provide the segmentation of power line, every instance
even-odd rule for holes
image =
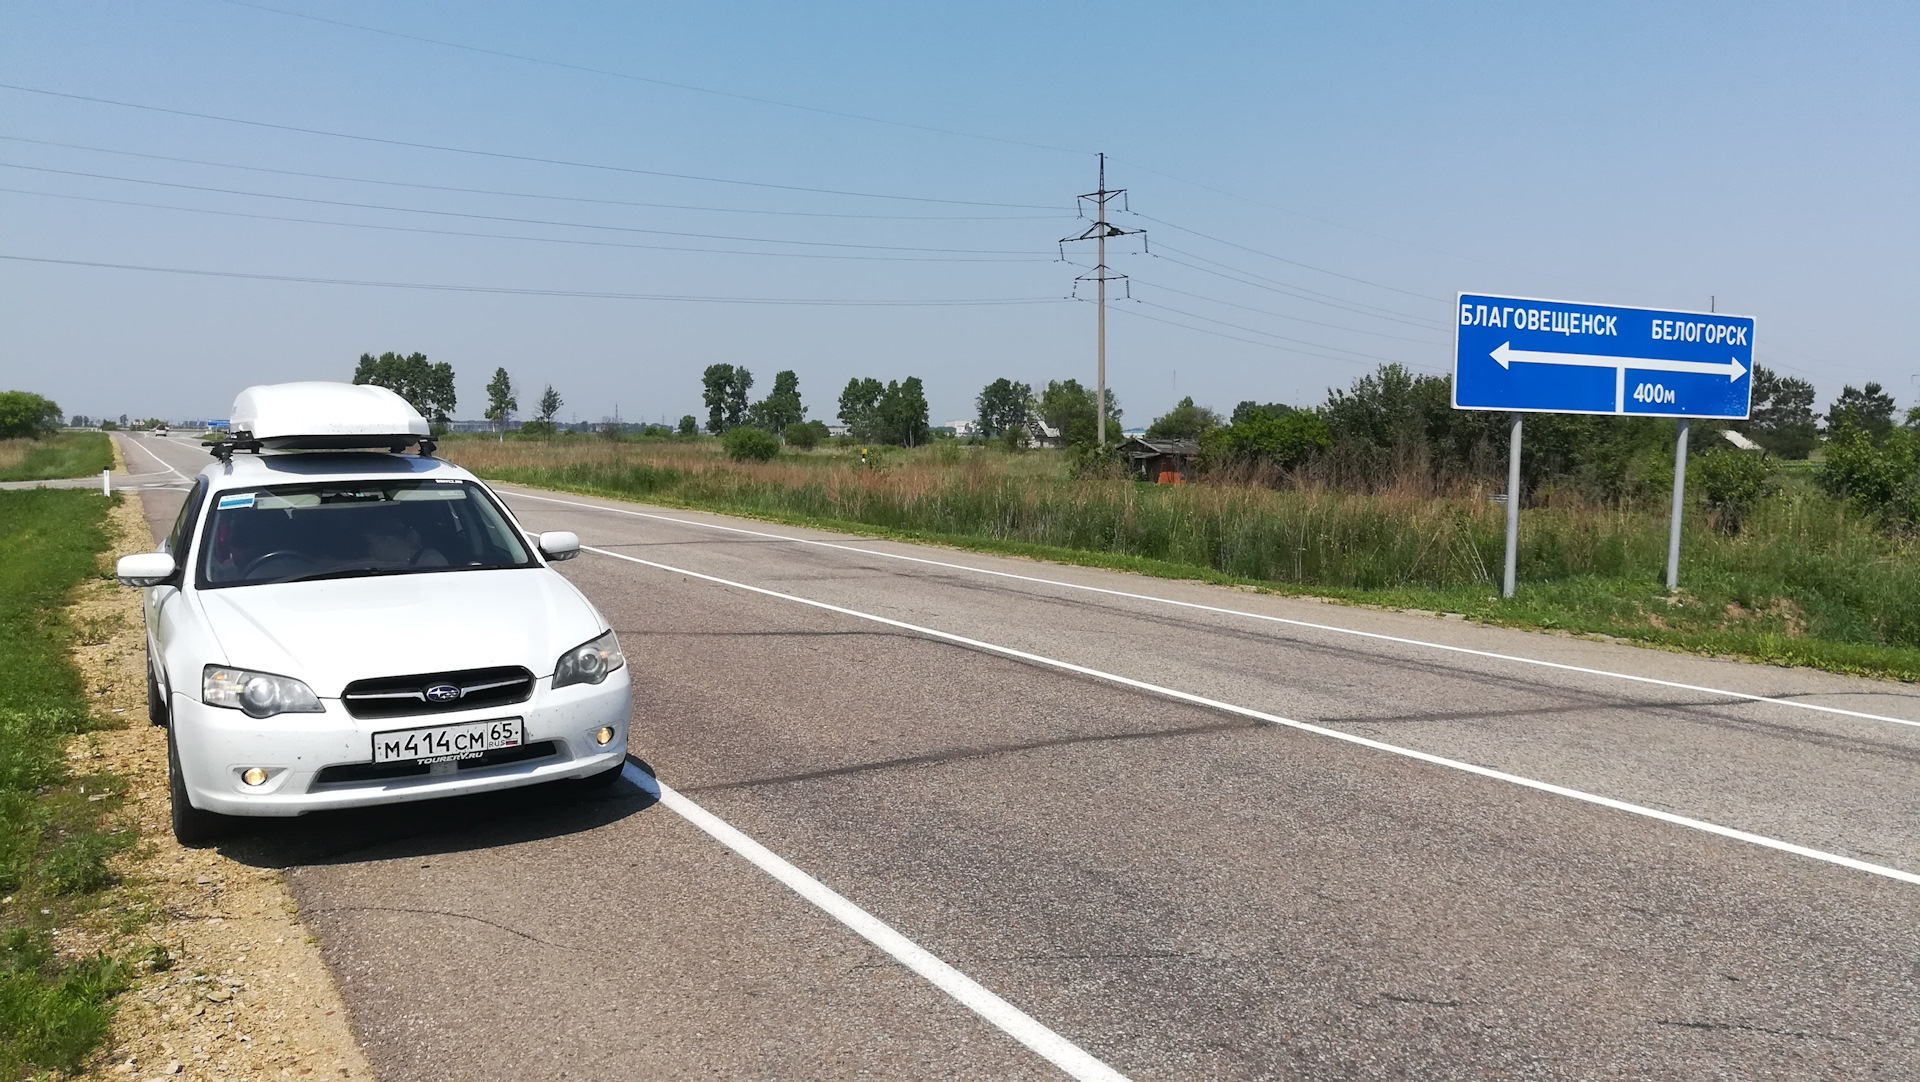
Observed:
[[[0,89],[190,118],[384,145],[550,165],[718,184],[851,197],[1011,209],[1058,210],[1051,206],[950,199],[820,188],[766,182],[675,173],[608,164],[577,161],[400,140],[218,115],[2,83]]]
[[[1299,339],[1208,317],[1148,301],[1134,298],[1133,303],[1166,311],[1191,319],[1196,319],[1241,331],[1313,348],[1341,353],[1385,363],[1403,363],[1396,359],[1317,342]]]
[[[606,291],[579,291],[515,287],[399,282],[294,276],[37,257],[0,253],[0,260],[79,267],[304,284],[572,298],[784,306],[863,307],[937,307],[1004,306],[1060,303],[1065,298],[978,298],[914,300],[910,299],[819,299],[736,297],[626,293]]]
[[[447,192],[643,208],[702,212],[865,220],[934,221],[992,221],[1047,220],[1058,218],[1059,214],[1005,215],[889,215],[701,206],[464,187],[327,174],[171,156],[0,134],[0,140],[177,163],[313,179]]]
[[[1426,300],[1446,301],[1450,298],[1424,294],[1319,267],[1286,257],[1280,256],[1137,212],[1132,212],[1138,217],[1220,244],[1284,263],[1349,281]]]
[[[1135,278],[1134,282],[1152,289],[1157,289],[1250,312],[1312,325],[1402,341],[1430,345],[1443,345],[1444,343],[1428,338],[1416,338],[1363,329],[1342,324],[1329,323],[1260,308],[1244,305]]]
[[[1207,262],[1214,262],[1163,244],[1150,254],[1157,260],[1255,288],[1340,310],[1402,324],[1431,329],[1443,329],[1444,325],[1439,322],[1354,302],[1348,303],[1329,299],[1301,287],[1282,285],[1256,275],[1243,277],[1199,266],[1166,256],[1164,252],[1171,251]]]
[[[396,206],[241,190],[4,162],[0,162],[0,168],[6,168],[220,194],[280,200],[322,205],[488,221],[610,231],[698,239],[820,247],[965,255],[1014,256],[1039,256],[1045,253],[1011,250],[947,249],[758,237],[663,230],[606,224],[573,222]]]
[[[346,222],[173,205],[5,187],[0,187],[0,192],[104,204],[261,220],[407,233],[600,247],[762,257],[875,261],[962,263],[1040,263],[1053,261],[1044,257],[1010,258],[1001,257],[971,258],[928,256],[882,256],[829,253],[749,251],[555,237],[526,236],[373,223]]]
[[[1362,365],[1367,362],[1349,358],[1316,353],[1292,347],[1240,337],[1201,327],[1196,327],[1138,311],[1128,306],[1120,306],[1114,310],[1133,318],[1147,320],[1194,332],[1296,355],[1350,364]],[[1425,366],[1397,362],[1409,367],[1429,371],[1436,371]]]
[[[889,119],[682,83],[568,62],[558,61],[410,34],[235,0],[223,0],[235,6],[456,50],[643,83],[759,104],[933,133],[1071,154],[1084,154],[1088,152],[1058,146]]]

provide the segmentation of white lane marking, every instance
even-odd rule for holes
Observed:
[[[184,481],[191,480],[177,469],[168,463],[156,453],[146,446],[140,441],[129,438],[126,442],[139,448],[163,467],[167,471]]]
[[[662,804],[793,891],[914,972],[1075,1079],[1084,1082],[1127,1082],[1125,1076],[949,965],[867,911],[632,763],[627,764],[623,777],[656,796]]]
[[[819,601],[717,577],[583,544],[584,551],[889,626],[1228,713],[1511,784],[1911,884],[1920,885],[1920,874],[1880,865],[1632,803],[1368,738],[1037,654]]]
[[[811,539],[770,533],[517,492],[506,492],[510,496],[603,511],[708,529],[755,536],[980,574],[1275,623],[1395,643],[1646,684],[1919,728],[1920,721],[1881,715],[1813,703],[1685,683],[1506,654],[1228,608],[1006,572]]]

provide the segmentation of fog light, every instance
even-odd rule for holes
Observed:
[[[614,728],[610,727],[602,727],[595,732],[595,739],[599,745],[604,746],[608,744],[614,738],[615,732]]]
[[[242,779],[247,785],[256,787],[265,783],[270,775],[264,768],[254,767],[246,770],[242,775]]]

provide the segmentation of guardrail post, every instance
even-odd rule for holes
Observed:
[[[110,469],[103,469],[101,476],[103,495],[110,497],[112,495],[110,475]]]

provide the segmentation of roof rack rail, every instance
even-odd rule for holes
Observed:
[[[263,450],[263,441],[244,434],[206,441],[202,445],[207,448],[212,456],[222,462],[230,462],[234,451],[245,451],[258,454]],[[433,458],[437,449],[437,438],[428,436],[409,441],[418,443],[418,457]],[[392,453],[402,453],[405,447],[404,443],[390,448]],[[357,448],[353,450],[373,450],[373,448]]]

